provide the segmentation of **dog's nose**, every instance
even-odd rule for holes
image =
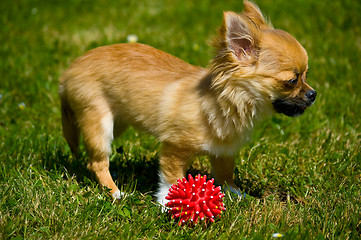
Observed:
[[[317,94],[318,93],[314,90],[309,90],[309,92],[308,90],[306,94],[305,94],[308,99],[313,102],[315,101]]]

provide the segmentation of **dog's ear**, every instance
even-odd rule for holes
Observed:
[[[257,5],[253,3],[248,1],[244,1],[244,11],[242,14],[247,17],[253,22],[260,28],[264,28],[269,27],[269,26],[266,21],[258,6]]]
[[[257,59],[257,57],[262,30],[269,28],[273,28],[271,24],[267,23],[258,6],[251,2],[244,0],[244,10],[240,15],[233,12],[224,12],[223,23],[218,36],[213,43],[218,52],[222,53],[226,50],[232,52],[238,60],[247,63],[254,63]]]
[[[237,14],[233,12],[224,12],[224,19],[223,28],[226,45],[226,47],[234,53],[239,60],[243,61],[247,61],[254,60],[257,54],[258,45],[259,41],[259,28],[254,24],[249,21],[244,17]]]

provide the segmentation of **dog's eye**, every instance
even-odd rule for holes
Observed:
[[[295,72],[295,78],[293,78],[287,81],[287,82],[289,85],[293,85],[294,86],[298,84],[298,80],[300,75],[299,72],[295,71],[294,74]]]
[[[288,83],[292,85],[297,85],[298,81],[298,78],[295,78],[288,81]]]
[[[288,83],[293,85],[297,85],[298,79],[299,78],[292,78],[294,79],[288,80]]]

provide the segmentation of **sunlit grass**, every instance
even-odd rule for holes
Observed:
[[[226,197],[227,210],[219,221],[206,227],[180,228],[165,213],[161,213],[151,194],[156,190],[159,144],[154,137],[130,129],[112,145],[111,173],[128,196],[122,201],[114,202],[100,189],[86,168],[86,155],[79,162],[74,160],[61,134],[59,103],[57,94],[58,78],[74,59],[93,47],[127,41],[127,36],[134,34],[138,37],[138,41],[166,51],[196,65],[206,66],[213,53],[207,42],[212,38],[221,22],[223,10],[242,11],[242,1],[118,1],[97,1],[68,0],[64,1],[6,1],[0,4],[0,193],[0,239],[76,239],[80,238],[121,239],[133,238],[252,239],[270,239],[274,233],[282,233],[285,239],[361,239],[361,168],[361,120],[360,78],[361,52],[361,4],[357,1],[262,1],[257,3],[276,28],[281,28],[293,34],[308,50],[310,71],[308,82],[319,92],[316,103],[302,117],[292,118],[276,115],[256,128],[252,140],[239,152],[235,173],[236,183],[251,196],[242,202]],[[207,158],[199,157],[190,169],[191,173],[210,174]]]

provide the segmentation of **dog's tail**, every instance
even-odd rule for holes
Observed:
[[[79,148],[78,150],[79,144],[80,131],[79,129],[74,112],[72,110],[64,92],[63,86],[61,85],[60,84],[59,93],[61,104],[62,128],[63,134],[72,152],[75,156],[75,157],[79,157]]]

